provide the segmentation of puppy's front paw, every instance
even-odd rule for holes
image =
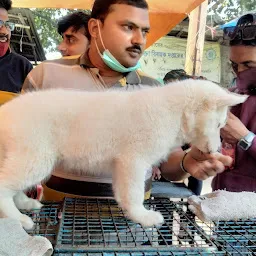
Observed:
[[[30,217],[24,214],[23,213],[20,219],[20,221],[22,225],[25,230],[29,230],[33,229],[34,225],[34,223]]]
[[[156,225],[154,226],[158,226],[162,224],[163,224],[164,220],[164,219],[161,213],[159,212],[154,211],[152,210],[148,210],[140,224],[144,227],[150,227]]]

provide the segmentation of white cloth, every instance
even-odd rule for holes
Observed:
[[[188,208],[203,221],[224,221],[242,219],[247,219],[256,217],[256,193],[252,192],[231,192],[224,190],[218,190],[211,193],[200,196],[194,196],[189,197],[188,201],[189,205]]]
[[[22,227],[19,221],[13,219],[7,218],[0,218],[0,256],[48,256],[52,255],[53,251],[52,245],[49,240],[44,237],[38,236],[32,236],[28,235],[26,231]]]

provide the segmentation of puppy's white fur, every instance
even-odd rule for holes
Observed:
[[[28,229],[33,227],[33,221],[28,217],[21,214],[17,208],[40,208],[42,204],[32,199],[28,199],[21,191],[41,182],[51,175],[54,166],[61,162],[68,168],[100,175],[104,172],[112,173],[114,194],[117,201],[133,221],[138,222],[145,226],[157,225],[163,221],[162,215],[157,212],[145,209],[143,205],[144,189],[144,182],[146,170],[166,159],[172,150],[186,142],[192,143],[204,152],[217,151],[220,141],[220,128],[224,126],[229,106],[244,102],[246,97],[229,93],[209,81],[188,80],[163,87],[153,88],[130,92],[113,91],[109,92],[90,92],[66,90],[61,89],[28,93],[7,103],[0,108],[0,211],[3,216],[19,219],[24,227]]]

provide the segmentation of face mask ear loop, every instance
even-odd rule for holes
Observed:
[[[105,51],[106,49],[106,48],[103,42],[102,38],[99,24],[99,20],[97,20],[97,23],[99,31],[99,35],[101,43],[104,49]]]
[[[97,49],[99,55],[102,56],[103,56],[100,51],[97,44],[96,39],[95,41],[95,45]]]

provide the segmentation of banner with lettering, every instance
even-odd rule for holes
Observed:
[[[186,46],[188,40],[174,37],[164,37],[159,40],[150,47],[146,49],[140,61],[142,69],[144,72],[156,78],[161,79],[165,76],[165,74],[171,70],[176,69],[184,69],[185,65],[186,51]],[[220,45],[214,42],[205,42],[204,49],[202,68],[202,73],[201,75],[212,81],[219,83],[220,81],[221,70]]]

